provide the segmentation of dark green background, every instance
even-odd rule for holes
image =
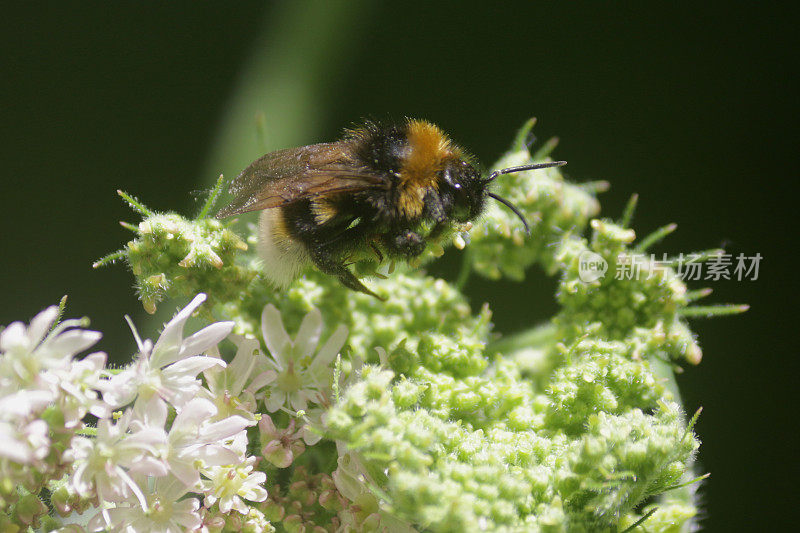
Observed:
[[[539,140],[558,134],[562,141],[554,156],[568,160],[567,175],[575,181],[609,179],[613,189],[601,197],[604,215],[616,217],[633,191],[641,194],[635,226],[640,236],[669,221],[681,227],[658,251],[680,252],[724,245],[732,253],[764,256],[758,281],[712,283],[714,302],[746,302],[753,307],[745,316],[695,322],[705,360],[679,377],[687,410],[705,407],[697,429],[702,439],[701,468],[713,474],[701,490],[706,531],[762,530],[795,521],[797,447],[794,439],[797,405],[796,183],[798,174],[797,29],[790,12],[766,4],[738,7],[727,3],[637,8],[619,4],[525,5],[498,11],[480,3],[441,5],[405,2],[394,7],[352,3],[352,18],[341,30],[351,52],[329,59],[328,75],[316,82],[319,138],[304,138],[304,143],[335,139],[341,129],[362,116],[425,117],[438,123],[487,164],[498,156],[526,117],[537,115]],[[1,195],[0,324],[28,318],[66,293],[70,295],[69,316],[91,316],[93,326],[106,334],[99,347],[124,360],[132,344],[122,316],[128,312],[144,325],[128,272],[120,266],[93,272],[90,263],[130,238],[116,221],[136,219],[114,194],[118,187],[133,193],[155,209],[193,212],[197,204],[188,192],[202,188],[223,169],[207,170],[208,154],[243,67],[282,25],[289,4],[238,3],[236,7],[210,4],[122,6],[21,7],[5,10],[0,21],[0,151]],[[525,283],[472,281],[468,288],[475,305],[490,301],[499,331],[513,332],[552,315],[555,282],[534,269]],[[298,24],[288,29],[313,49],[316,36],[313,26]]]

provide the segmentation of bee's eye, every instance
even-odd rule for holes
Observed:
[[[453,207],[452,215],[457,220],[464,220],[468,219],[472,210],[471,208],[472,200],[464,184],[457,182],[451,184],[452,189]]]
[[[463,187],[463,186],[459,178],[460,177],[456,169],[452,169],[449,167],[442,170],[441,176],[446,184],[450,186],[456,193],[460,193]]]

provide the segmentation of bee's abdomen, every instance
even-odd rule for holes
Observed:
[[[257,249],[265,275],[276,287],[285,288],[291,283],[310,260],[305,244],[293,236],[288,226],[282,209],[277,209],[267,209],[262,211],[259,220],[259,236]]]

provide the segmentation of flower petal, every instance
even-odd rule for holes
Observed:
[[[195,398],[186,403],[178,413],[175,418],[171,430],[188,428],[191,426],[199,427],[203,421],[209,419],[217,413],[218,409],[211,401],[203,398]]]
[[[254,423],[238,415],[234,415],[220,421],[211,423],[207,425],[203,428],[203,437],[209,441],[220,441],[228,438],[242,431],[249,426],[254,425]]]
[[[119,373],[112,376],[109,380],[98,383],[98,388],[102,391],[104,401],[114,408],[123,406],[131,402],[136,396],[140,381],[134,365],[132,365]]]
[[[307,445],[311,446],[319,442],[322,438],[321,432],[315,431],[311,425],[307,424],[301,428],[300,432],[303,440]]]
[[[32,346],[38,345],[42,340],[58,316],[58,306],[51,306],[36,315],[31,321],[27,334]]]
[[[307,397],[305,391],[301,390],[293,393],[289,395],[290,404],[293,410],[298,411],[307,409]]]
[[[168,466],[165,461],[153,457],[143,456],[138,458],[135,462],[130,465],[129,472],[133,474],[142,474],[157,477],[161,477],[166,476],[169,472]]]
[[[269,412],[274,412],[284,405],[286,402],[286,393],[276,388],[271,389],[271,394],[265,401],[265,406]]]
[[[278,433],[276,427],[274,423],[269,415],[264,415],[258,424],[258,426],[262,439],[267,438],[271,440],[277,438]]]
[[[27,345],[28,340],[26,333],[26,328],[22,322],[17,321],[8,325],[5,329],[0,332],[0,350],[5,352],[14,350],[16,348],[31,349]]]
[[[133,407],[134,418],[141,422],[142,426],[146,427],[150,426],[154,427],[163,428],[166,422],[168,414],[167,403],[157,396],[154,396],[148,400],[144,400],[140,395]]]
[[[226,496],[219,500],[219,506],[220,512],[224,514],[228,514],[231,510],[233,506],[233,497],[229,496]]]
[[[196,355],[204,352],[216,345],[222,340],[229,335],[234,326],[234,322],[230,321],[214,323],[200,330],[184,340],[181,346],[179,357],[186,357]]]
[[[263,372],[255,377],[250,384],[247,389],[249,392],[255,393],[267,385],[273,382],[277,377],[277,373],[273,370],[268,370],[270,371]]]
[[[291,340],[284,327],[280,313],[274,305],[268,304],[263,310],[261,319],[262,333],[266,345],[270,353],[279,365],[281,369],[285,366],[285,361],[282,355],[286,347],[291,344]]]
[[[201,459],[206,465],[213,466],[218,466],[235,464],[241,461],[238,453],[226,447],[214,445],[203,446],[195,455],[197,459]]]
[[[55,354],[57,359],[62,361],[66,361],[70,359],[76,354],[82,352],[97,342],[102,336],[101,332],[74,329],[64,332],[54,337],[50,336],[42,347],[46,348],[47,352]]]
[[[170,365],[161,372],[166,380],[173,379],[177,379],[188,376],[194,377],[202,371],[212,367],[218,365],[224,368],[226,364],[223,360],[198,354],[197,356],[189,357],[176,362]]]
[[[29,446],[19,440],[16,436],[17,431],[8,424],[0,422],[0,458],[8,459],[15,463],[26,464],[33,460],[33,454]]]
[[[236,336],[230,337],[237,346],[237,352],[228,367],[231,375],[236,377],[233,383],[226,383],[226,389],[233,394],[237,395],[243,390],[251,375],[258,361],[259,357],[263,357],[259,352],[260,345],[256,339]]]
[[[188,487],[194,486],[200,479],[199,470],[194,466],[193,461],[170,461],[169,463],[169,471],[183,483]]]
[[[328,339],[319,351],[309,367],[314,371],[319,368],[323,368],[329,366],[330,364],[345,344],[348,334],[348,328],[341,324]]]
[[[200,293],[184,308],[177,313],[165,326],[160,336],[153,349],[152,362],[154,366],[164,366],[175,360],[182,340],[183,330],[185,324],[188,319],[193,313],[206,299],[206,294]]]
[[[262,450],[262,454],[265,459],[278,468],[286,468],[291,465],[294,457],[291,450],[287,448],[284,448],[278,440],[274,440],[269,442]]]
[[[322,317],[320,312],[317,308],[313,308],[305,315],[295,339],[295,348],[294,352],[295,356],[304,357],[310,357],[317,345],[322,331]]]
[[[41,411],[55,399],[55,394],[49,390],[22,390],[0,398],[0,411],[5,417],[20,418],[28,417],[34,411]]]

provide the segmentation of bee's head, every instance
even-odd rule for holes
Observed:
[[[440,192],[447,196],[450,201],[451,208],[450,217],[459,222],[464,222],[475,219],[483,210],[487,194],[479,172],[467,162],[462,160],[452,160],[447,163],[442,173],[442,183],[440,183]]]
[[[489,184],[500,175],[537,169],[565,165],[566,161],[561,161],[526,165],[507,168],[495,171],[485,178],[481,177],[479,172],[467,162],[462,160],[452,160],[446,165],[443,172],[442,192],[451,199],[452,203],[451,217],[460,223],[475,219],[484,209],[486,198],[490,197],[502,203],[514,212],[523,222],[526,232],[530,232],[529,226],[523,214],[508,200],[488,191]]]

